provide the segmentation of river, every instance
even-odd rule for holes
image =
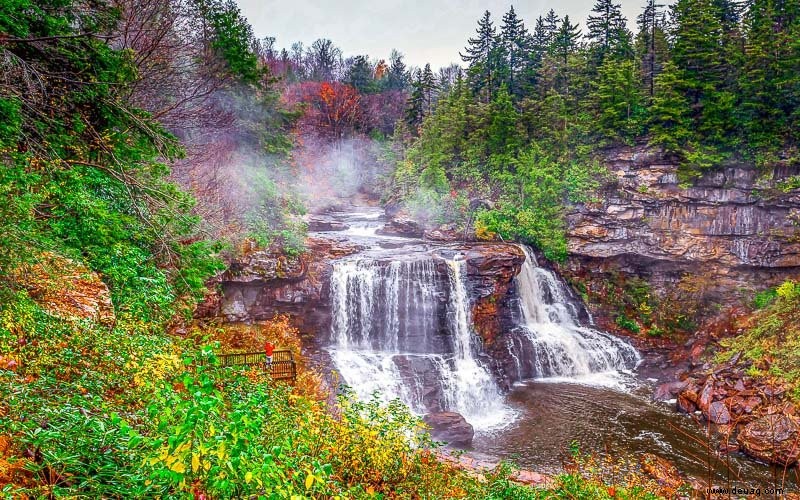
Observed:
[[[537,264],[532,254],[526,250],[526,263],[514,282],[519,294],[519,327],[509,345],[516,360],[516,382],[509,392],[500,390],[481,354],[481,345],[471,326],[463,256],[449,245],[396,236],[379,235],[385,221],[380,209],[361,207],[324,216],[347,229],[316,233],[321,236],[357,243],[364,248],[359,254],[335,261],[331,287],[333,322],[327,346],[334,367],[359,396],[366,398],[377,392],[387,399],[400,398],[417,413],[446,410],[459,412],[477,429],[470,453],[486,458],[511,460],[520,466],[541,472],[558,473],[573,442],[584,452],[615,456],[653,453],[674,463],[683,474],[700,479],[712,478],[715,483],[754,487],[797,484],[794,469],[788,473],[760,464],[737,453],[720,455],[713,452],[717,445],[709,442],[704,428],[691,417],[677,413],[672,404],[651,402],[652,381],[638,379],[635,368],[642,358],[627,342],[594,328],[581,305],[557,276]]]

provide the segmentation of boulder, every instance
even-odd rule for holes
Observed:
[[[676,408],[683,413],[691,414],[693,413],[698,409],[695,403],[688,394],[682,393],[677,397]]]
[[[474,433],[474,429],[461,414],[454,412],[439,412],[426,414],[422,420],[431,428],[430,433],[433,438],[438,441],[442,441],[452,446],[459,447],[467,447],[471,446]]]
[[[424,239],[439,242],[455,242],[464,239],[464,233],[452,229],[441,228],[424,232]]]
[[[313,232],[325,232],[342,231],[347,230],[349,226],[342,222],[317,216],[311,216],[306,220],[308,231]]]
[[[715,388],[713,379],[709,378],[706,382],[700,394],[698,399],[697,404],[700,410],[705,413],[709,412],[709,407],[713,401],[714,392]]]
[[[699,388],[694,380],[687,381],[687,386],[678,394],[677,405],[678,410],[690,414],[697,410],[699,398],[698,392]]]
[[[761,417],[747,424],[738,434],[737,441],[745,453],[757,459],[782,466],[790,466],[796,464],[800,455],[800,427],[796,418],[785,414],[773,414]]]
[[[673,382],[669,382],[659,385],[656,389],[653,395],[653,400],[662,402],[674,399],[681,391],[687,387],[688,382],[684,381],[677,381]]]
[[[728,424],[731,420],[731,416],[729,411],[726,406],[724,401],[717,401],[710,404],[708,410],[708,419],[712,422],[716,424]]]
[[[422,238],[424,235],[424,228],[414,221],[405,217],[398,217],[384,224],[384,227],[378,230],[376,234],[391,236],[398,236],[412,238]]]

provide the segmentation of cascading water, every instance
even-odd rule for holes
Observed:
[[[614,374],[634,368],[640,360],[638,352],[628,343],[617,337],[590,327],[581,326],[578,320],[580,305],[570,297],[565,284],[550,271],[537,265],[535,258],[526,248],[522,247],[526,260],[519,275],[515,279],[518,292],[522,319],[521,328],[511,337],[509,348],[514,357],[518,380],[530,378],[579,378],[585,382],[606,383],[616,383]]]
[[[331,286],[333,310],[331,356],[344,381],[354,389],[359,397],[367,398],[377,391],[386,399],[398,398],[419,413],[434,411],[457,411],[478,429],[492,428],[509,421],[509,411],[492,376],[475,357],[474,334],[471,327],[470,309],[464,274],[465,261],[423,254],[409,260],[384,260],[363,258],[336,262],[334,266]]]

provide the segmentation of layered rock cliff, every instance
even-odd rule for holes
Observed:
[[[661,153],[645,146],[611,149],[603,155],[612,179],[599,197],[602,201],[578,206],[568,216],[569,272],[589,278],[616,272],[643,278],[659,293],[664,294],[686,275],[704,275],[716,302],[728,303],[737,298],[741,289],[757,290],[777,284],[788,277],[800,275],[800,190],[781,190],[781,181],[800,173],[800,167],[776,166],[767,172],[750,165],[734,163],[709,173],[687,185],[679,183],[678,162]]]

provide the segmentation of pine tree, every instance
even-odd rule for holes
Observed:
[[[424,101],[424,112],[426,115],[432,112],[436,96],[436,91],[438,87],[435,75],[434,74],[429,63],[425,65],[425,66],[420,76],[420,80]]]
[[[691,115],[690,102],[680,89],[683,85],[683,78],[682,71],[670,62],[666,62],[662,71],[655,80],[655,96],[649,110],[651,116],[650,123],[651,143],[664,147],[667,152],[680,153],[686,146],[692,135],[691,130]]]
[[[360,55],[355,57],[347,69],[344,81],[355,88],[362,93],[371,93],[379,91],[374,78],[374,69],[367,56]]]
[[[554,35],[558,30],[561,24],[561,20],[554,10],[550,9],[544,19],[544,30],[552,35]]]
[[[578,42],[581,36],[580,30],[577,24],[574,25],[570,23],[569,16],[565,16],[558,30],[555,34],[552,41],[550,51],[554,57],[552,60],[555,67],[555,88],[566,96],[570,94],[571,81],[570,58],[578,49]]]
[[[682,77],[681,81],[676,81],[676,90],[683,92],[691,104],[693,112],[693,128],[697,131],[699,141],[714,147],[731,146],[733,123],[733,109],[736,89],[732,87],[731,76],[734,72],[719,9],[716,4],[716,0],[680,0],[673,6],[674,42],[672,58]]]
[[[512,97],[521,97],[527,55],[530,49],[530,37],[522,21],[515,12],[512,5],[510,9],[503,17],[503,23],[501,27],[500,42],[505,51],[507,70],[507,78],[505,82]]]
[[[490,154],[498,158],[502,157],[501,162],[506,162],[517,150],[521,145],[521,140],[518,128],[520,117],[514,106],[511,96],[504,84],[499,89],[492,102],[490,110],[491,121],[488,131],[488,143]]]
[[[386,86],[388,90],[404,90],[408,87],[409,81],[409,77],[405,63],[403,61],[403,55],[396,50],[392,50],[390,57],[390,64],[386,82]]]
[[[542,68],[542,64],[545,57],[551,49],[553,39],[558,28],[560,20],[551,8],[546,18],[539,16],[536,21],[533,33],[530,36],[528,43],[529,51],[526,59],[522,77],[523,82],[522,85],[526,93],[531,93],[536,87],[540,78],[539,74]]]
[[[577,24],[574,25],[570,23],[569,16],[565,16],[562,21],[558,29],[555,33],[551,41],[551,52],[556,55],[561,62],[566,66],[568,62],[568,57],[578,49],[578,42],[581,36],[581,32]]]
[[[644,119],[644,109],[636,62],[632,60],[619,61],[612,58],[607,58],[598,69],[597,77],[592,80],[589,98],[591,105],[594,119],[592,125],[595,135],[615,141],[631,142],[641,132]]]
[[[468,45],[465,49],[465,53],[460,54],[463,61],[469,63],[468,71],[469,79],[476,94],[484,94],[488,102],[492,96],[492,87],[496,77],[493,70],[495,69],[498,49],[497,44],[496,30],[492,22],[490,12],[487,10],[478,22],[477,37],[468,39]]]
[[[644,86],[651,100],[654,96],[655,90],[655,78],[660,72],[669,55],[669,50],[665,30],[666,20],[662,11],[663,5],[654,0],[649,0],[641,14],[637,17],[638,32],[636,46],[637,53]]]
[[[621,58],[632,54],[632,36],[626,26],[626,19],[622,14],[620,4],[616,4],[611,0],[597,0],[592,11],[597,15],[590,15],[587,20],[588,36],[591,41],[595,57],[595,64],[600,65],[606,56],[611,53]]]
[[[414,79],[411,85],[412,90],[407,103],[405,114],[405,119],[413,131],[416,131],[422,123],[425,116],[425,88],[422,77],[422,71],[417,71]]]
[[[798,144],[797,130],[800,126],[800,3],[796,0],[754,0],[744,20],[746,39],[746,57],[740,81],[742,101],[739,112],[746,139],[752,147],[773,151]]]

